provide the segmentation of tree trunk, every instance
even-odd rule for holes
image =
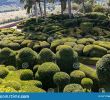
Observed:
[[[37,5],[37,1],[35,4],[35,12],[36,20],[36,24],[38,21],[38,16]]]
[[[68,8],[69,18],[73,17],[72,16],[71,11],[71,0],[67,0],[68,2]]]
[[[61,1],[61,13],[63,16],[63,10],[64,12],[63,8],[63,4],[62,0]]]
[[[39,7],[41,16],[42,18],[42,11],[41,2],[39,0]]]
[[[46,17],[46,0],[44,0],[44,17]]]
[[[82,0],[83,8],[83,12],[85,15],[85,5],[84,0]]]

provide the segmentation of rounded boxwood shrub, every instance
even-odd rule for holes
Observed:
[[[93,9],[94,12],[103,12],[101,13],[105,12],[105,8],[103,6],[99,5],[95,5],[95,7]]]
[[[53,79],[54,82],[57,86],[59,92],[60,90],[60,93],[63,89],[65,85],[69,84],[70,80],[70,77],[67,73],[63,72],[56,72],[58,73],[54,74]]]
[[[40,78],[38,72],[36,72],[35,75],[35,80],[40,80]]]
[[[9,71],[15,71],[17,69],[13,66],[6,66]]]
[[[103,82],[104,83],[102,84],[107,83],[109,84],[110,80],[110,64],[109,66],[110,62],[110,54],[106,54],[108,55],[104,55],[96,64],[96,68],[98,68],[96,70],[99,80]]]
[[[93,83],[92,79],[88,78],[83,78],[81,81],[81,85],[88,90],[92,90],[91,89],[93,85]]]
[[[9,71],[6,67],[0,67],[0,78],[4,78],[8,75]]]
[[[10,65],[15,65],[16,61],[15,52],[12,50],[8,48],[3,48],[0,52],[0,62],[1,64]]]
[[[55,54],[50,50],[51,49],[46,48],[42,49],[38,55],[38,63],[41,64],[47,62],[55,62]]]
[[[19,43],[10,43],[9,42],[8,47],[14,50],[17,50],[21,48]]]
[[[53,76],[55,73],[60,71],[59,67],[54,63],[50,62],[45,62],[47,63],[43,63],[38,69],[38,74],[40,79],[43,84],[44,88],[46,89],[50,88],[54,86],[53,83]]]
[[[81,85],[77,84],[68,84],[70,85],[66,85],[63,91],[64,92],[83,92],[83,89]]]
[[[33,78],[33,72],[29,69],[26,69],[22,70],[22,71],[20,75],[20,79],[23,80],[32,80]]]
[[[88,45],[84,47],[83,52],[85,56],[96,57],[101,57],[106,54],[107,54],[107,49],[103,47],[96,45]]]
[[[6,89],[7,87],[14,88],[16,90],[20,90],[21,86],[21,84],[19,82],[15,81],[9,81],[5,83],[4,82]]]
[[[88,22],[83,22],[85,23],[81,23],[80,27],[81,29],[84,33],[88,33],[92,31],[93,25],[92,23]]]
[[[78,69],[79,67],[78,56],[76,52],[75,51],[74,52],[72,48],[68,46],[69,47],[65,46],[65,48],[63,45],[63,49],[62,47],[58,52],[57,50],[56,57],[56,62],[60,68],[61,70],[61,71],[69,73],[74,69]]]
[[[37,65],[37,57],[38,57],[37,53],[30,48],[26,47],[22,49],[21,49],[18,53],[16,57],[17,64],[18,68],[28,68],[33,69],[33,67],[36,63]]]
[[[87,76],[85,74],[85,73],[79,70],[76,70],[70,73],[71,82],[73,83],[77,83],[80,84],[82,79]]]

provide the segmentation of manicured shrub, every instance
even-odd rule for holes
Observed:
[[[5,88],[6,87],[14,88],[16,90],[20,90],[21,86],[21,84],[19,82],[15,81],[9,81],[3,84],[5,84]]]
[[[13,66],[6,66],[9,71],[15,71],[17,69]]]
[[[55,54],[50,50],[51,49],[46,48],[42,49],[38,55],[38,63],[41,64],[47,62],[55,62]]]
[[[23,85],[21,86],[27,86],[34,87],[32,86],[36,87],[34,86],[41,88],[42,88],[42,82],[37,80],[28,80],[26,81],[27,80],[19,82]]]
[[[73,47],[77,44],[74,42],[65,42],[64,45],[67,45]]]
[[[85,23],[81,23],[80,27],[83,32],[89,34],[87,33],[91,33],[93,26],[93,24],[89,22],[83,22]]]
[[[103,20],[105,20],[107,17],[104,13],[93,12],[85,14],[86,17],[90,19]]]
[[[9,71],[8,69],[4,67],[0,67],[0,78],[4,78],[8,75]]]
[[[8,48],[3,48],[0,52],[0,62],[1,64],[10,65],[15,65],[16,60],[15,53],[14,51]]]
[[[0,84],[4,83],[3,82],[3,79],[1,77],[0,79]]]
[[[71,48],[71,46],[65,45],[59,45],[58,47],[57,45],[56,51],[59,51],[60,49],[67,48]]]
[[[85,45],[89,44],[93,44],[93,43],[95,40],[91,38],[83,38],[76,41],[78,42],[76,43]]]
[[[83,89],[81,85],[77,84],[68,84],[70,85],[66,85],[63,91],[64,92],[83,92]]]
[[[21,48],[19,43],[10,43],[9,42],[8,47],[14,50],[17,50]]]
[[[51,45],[47,42],[45,41],[41,41],[39,42],[41,49],[44,48],[49,48],[50,46]]]
[[[51,48],[54,52],[56,49],[56,47],[63,44],[63,43],[64,42],[59,39],[55,40],[51,43]]]
[[[93,85],[93,83],[92,79],[88,78],[84,78],[81,80],[81,84],[85,89],[86,87],[86,91],[88,91],[88,89],[91,93],[91,89]]]
[[[100,12],[104,13],[105,12],[105,8],[103,6],[99,5],[95,5],[95,7],[93,9],[94,12]]]
[[[80,84],[82,79],[87,76],[85,74],[85,73],[79,70],[76,70],[70,73],[71,83],[75,83]]]
[[[27,47],[28,43],[32,42],[30,41],[32,40],[25,40],[20,44],[24,47]]]
[[[33,68],[33,73],[35,74],[37,71],[39,66],[40,68],[40,65],[39,65],[35,65]]]
[[[33,69],[33,67],[36,63],[37,65],[37,53],[30,48],[26,47],[22,49],[18,52],[16,59],[17,60],[17,64],[18,68],[28,68]]]
[[[74,51],[73,50],[71,47],[66,47],[68,46],[61,48],[56,54],[56,62],[60,68],[62,72],[63,71],[69,73],[73,70],[76,69],[80,68],[79,67],[78,56],[76,52]]]
[[[96,64],[97,69],[97,73],[99,80],[103,82],[104,83],[102,84],[107,83],[109,84],[110,80],[109,81],[110,77],[110,72],[109,74],[110,68],[109,64],[110,62],[110,54],[106,54],[108,55],[104,55]]]
[[[38,69],[38,74],[40,79],[43,84],[44,88],[46,89],[50,88],[54,86],[53,83],[53,76],[55,73],[60,71],[59,67],[55,64],[51,62],[45,62],[47,63],[43,63]]]
[[[75,50],[78,54],[79,55],[83,55],[83,53],[84,45],[82,44],[77,44],[79,45],[75,45],[73,48],[73,50]]]
[[[87,77],[93,80],[94,84],[93,83],[92,91],[97,92],[99,91],[99,81],[98,77],[96,73],[96,70],[95,69],[83,64],[80,64],[80,66],[79,70],[83,71],[86,75],[86,77]]]
[[[69,84],[70,80],[70,77],[67,73],[63,72],[56,72],[58,73],[54,74],[53,79],[54,83],[57,85],[58,91],[59,92],[63,91],[64,86],[68,84]]]
[[[85,56],[96,57],[101,57],[106,54],[107,54],[107,49],[103,47],[96,45],[88,45],[84,47],[83,52]]]
[[[23,80],[32,80],[33,78],[33,72],[32,71],[28,69],[24,69],[24,71],[23,69],[20,75],[20,79]]]

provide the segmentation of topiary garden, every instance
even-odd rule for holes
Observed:
[[[68,15],[51,15],[46,18],[46,21],[41,17],[38,18],[38,23],[35,23],[36,19],[35,18],[31,18],[22,22],[17,25],[17,28],[21,30],[21,33],[15,29],[9,28],[0,29],[0,92],[48,92],[48,90],[52,90],[55,92],[99,92],[100,88],[104,88],[106,92],[110,91],[110,84],[109,86],[110,78],[110,18],[103,13],[90,12],[83,15],[77,16],[73,16],[69,19]],[[103,10],[99,7],[95,7],[93,11]],[[103,83],[106,84],[107,85],[103,85]]]

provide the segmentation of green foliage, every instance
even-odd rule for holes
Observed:
[[[105,8],[103,6],[99,5],[95,5],[95,7],[93,9],[94,12],[100,12],[104,13],[105,12]]]
[[[9,87],[15,89],[16,90],[20,90],[21,86],[22,85],[18,82],[14,81],[9,81],[5,83],[3,84],[5,84],[5,88]]]
[[[81,23],[80,27],[83,32],[86,33],[91,33],[93,26],[93,24],[89,22],[83,22],[85,23]]]
[[[81,84],[84,88],[88,89],[91,89],[93,85],[93,81],[89,78],[84,78],[81,80]]]
[[[68,47],[66,46],[62,48],[58,51],[57,50],[56,57],[56,62],[60,68],[62,72],[63,71],[69,73],[74,69],[78,69],[79,68],[78,57],[77,53],[74,51],[73,50],[71,47]]]
[[[109,77],[110,79],[110,74],[109,73],[110,69],[109,65],[110,61],[110,54],[106,54],[108,55],[104,55],[96,64],[97,70],[98,79],[99,77],[100,81],[107,83],[109,83],[110,82]],[[103,82],[103,84],[104,84],[104,83]]]
[[[56,84],[59,89],[59,91],[62,91],[65,85],[69,84],[70,80],[70,77],[67,73],[63,72],[56,72],[58,73],[54,74],[53,79],[54,83]]]
[[[84,45],[82,44],[78,44],[74,46],[73,49],[74,50],[79,54],[77,55],[83,55],[83,53]]]
[[[43,63],[38,69],[38,72],[40,79],[43,84],[44,88],[48,89],[49,87],[53,87],[53,76],[55,73],[60,71],[59,67],[55,64],[51,62],[45,62],[47,63]]]
[[[107,17],[104,13],[92,12],[90,13],[87,13],[85,16],[90,19],[105,20]]]
[[[78,44],[82,44],[87,45],[88,44],[92,44],[95,40],[91,38],[84,38],[77,40],[77,42]]]
[[[17,50],[21,48],[19,43],[10,43],[9,42],[8,47],[14,50]]]
[[[38,55],[38,63],[41,64],[47,62],[55,62],[55,54],[50,50],[51,49],[46,48],[42,49]]]
[[[83,71],[86,75],[86,77],[87,77],[93,80],[94,83],[93,86],[92,90],[96,92],[100,91],[99,90],[99,81],[98,77],[96,73],[96,70],[86,65],[82,64],[80,64],[80,66],[79,70]]]
[[[63,91],[64,92],[83,92],[83,89],[81,85],[77,84],[68,84],[70,85],[66,85]]]
[[[33,78],[33,72],[32,71],[28,69],[23,69],[25,70],[22,70],[20,77],[21,80],[32,80]]]
[[[4,78],[8,75],[9,71],[7,68],[1,66],[0,69],[0,78]]]
[[[15,65],[16,60],[15,56],[15,52],[12,50],[8,48],[3,48],[0,52],[0,62],[1,64],[10,65]]]
[[[76,70],[70,73],[71,82],[74,83],[80,84],[82,79],[87,76],[85,74],[84,72],[79,70]]]
[[[17,69],[13,66],[6,66],[9,71],[15,71]]]
[[[14,89],[9,87],[5,88],[0,88],[0,92],[4,93],[5,92],[9,93],[10,92],[18,92]]]
[[[30,48],[27,47],[22,49],[18,52],[16,59],[17,60],[17,64],[18,68],[24,68],[24,67],[28,68],[33,69],[33,67],[36,63],[37,65],[37,55],[38,57],[37,53]],[[25,66],[25,64],[26,64],[26,65]]]
[[[103,47],[96,45],[88,45],[84,47],[83,52],[85,56],[96,57],[101,57],[106,54],[107,54],[107,49]]]

